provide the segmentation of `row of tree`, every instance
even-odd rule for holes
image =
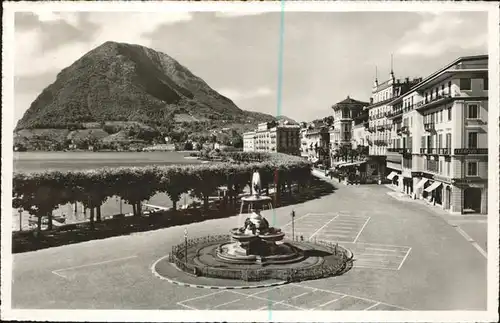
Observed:
[[[336,160],[340,160],[347,161],[350,159],[352,163],[355,159],[365,159],[369,154],[369,147],[367,146],[358,145],[355,149],[353,149],[349,146],[342,145],[333,150],[333,156]]]
[[[208,209],[209,196],[221,186],[227,187],[229,197],[234,199],[245,186],[250,185],[252,174],[255,170],[259,171],[264,189],[274,182],[279,197],[282,186],[290,187],[292,183],[298,183],[299,187],[307,182],[310,176],[311,164],[298,157],[283,154],[245,153],[231,152],[227,162],[205,164],[110,168],[104,168],[86,171],[49,171],[38,173],[15,173],[13,179],[13,207],[27,211],[38,218],[38,229],[41,230],[42,217],[48,216],[48,229],[52,230],[52,212],[59,206],[71,203],[79,202],[90,210],[90,227],[94,227],[94,221],[100,221],[100,207],[109,198],[116,196],[133,206],[133,215],[140,215],[142,201],[148,200],[157,193],[165,192],[173,203],[174,211],[182,194],[190,192],[195,196],[203,200],[204,210]]]

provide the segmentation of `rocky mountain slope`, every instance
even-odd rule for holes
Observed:
[[[58,74],[55,82],[44,89],[16,125],[16,141],[25,143],[34,140],[39,129],[61,129],[74,133],[65,137],[70,142],[81,129],[100,129],[104,131],[89,132],[98,134],[97,140],[101,140],[107,136],[103,132],[111,135],[125,131],[127,136],[137,139],[137,133],[154,131],[158,138],[183,131],[195,135],[203,136],[209,134],[211,129],[229,128],[236,129],[240,132],[253,128],[257,123],[275,120],[273,116],[239,109],[231,100],[215,91],[205,82],[168,55],[143,46],[112,42],[107,42],[89,52]],[[51,138],[51,131],[44,131],[44,140],[60,143],[61,133]],[[148,138],[155,134],[148,134]]]

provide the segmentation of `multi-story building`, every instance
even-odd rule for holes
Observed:
[[[309,144],[308,139],[306,135],[308,130],[308,125],[305,123],[304,122],[301,126],[299,133],[300,139],[300,149],[301,157],[306,158],[308,158],[309,154]]]
[[[300,155],[300,125],[291,125],[286,123],[282,124],[278,124],[275,122],[270,122],[268,123],[262,123],[258,125],[258,127],[254,133],[253,150],[251,146],[251,132],[246,133],[248,140],[244,142],[244,151],[275,152],[277,152],[295,155]]]
[[[369,136],[368,129],[369,124],[368,121],[368,110],[364,110],[355,118],[353,118],[352,125],[352,133],[351,144],[353,149],[356,149],[361,146],[368,147],[369,142],[368,134]]]
[[[305,136],[306,136],[308,145],[308,159],[313,162],[317,162],[324,165],[329,165],[330,162],[329,153],[330,136],[329,133],[328,128],[324,126],[314,127],[307,129]]]
[[[255,149],[256,133],[255,131],[251,131],[243,134],[243,151],[245,152],[254,151]]]
[[[332,106],[333,111],[333,124],[329,131],[330,137],[330,148],[331,154],[335,154],[338,149],[343,146],[351,147],[353,120],[359,116],[363,112],[363,108],[369,104],[369,103],[353,99],[348,96],[345,100],[339,102]],[[331,158],[333,163],[334,158]]]
[[[386,167],[387,147],[393,139],[393,126],[392,121],[387,118],[393,106],[388,104],[408,91],[414,85],[421,81],[421,77],[411,80],[407,77],[405,80],[395,79],[394,73],[391,68],[389,79],[381,83],[376,78],[372,88],[372,95],[370,101],[370,105],[366,107],[369,115],[368,138],[369,142],[369,153],[372,158],[378,162],[378,174],[382,177],[386,172]],[[389,166],[394,166],[391,161],[388,162]]]
[[[394,100],[390,104],[393,110],[389,116],[393,123],[393,132],[396,136],[391,143],[390,151],[399,155],[399,163],[395,157],[394,164],[401,164],[401,172],[395,171],[389,174],[389,178],[397,178],[396,182],[403,192],[410,194],[415,198],[425,199],[453,213],[464,213],[468,212],[487,213],[487,181],[488,175],[487,150],[488,94],[488,55],[461,57],[427,77],[403,96]]]

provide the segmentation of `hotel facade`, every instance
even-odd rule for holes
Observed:
[[[451,213],[487,213],[487,190],[488,169],[487,156],[488,150],[487,135],[488,113],[488,55],[461,57],[430,75],[414,86],[406,93],[395,98],[387,103],[388,109],[386,118],[391,121],[388,149],[386,153],[388,173],[387,177],[403,192],[417,199],[423,199]]]
[[[300,137],[300,125],[279,124],[272,122],[259,124],[255,131],[248,132],[243,134],[243,151],[248,152],[252,151],[263,152],[276,152],[300,156],[301,152],[300,145],[301,142]]]

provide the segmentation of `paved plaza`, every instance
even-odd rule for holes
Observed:
[[[330,195],[301,204],[264,212],[271,225],[280,227],[291,237],[291,211],[295,210],[294,231],[297,238],[335,241],[354,252],[353,267],[341,276],[265,288],[225,290],[179,286],[158,278],[152,273],[151,265],[168,254],[172,245],[182,242],[185,225],[170,228],[14,255],[12,294],[12,308],[83,309],[151,309],[278,310],[484,310],[486,306],[486,257],[448,221],[432,212],[429,208],[415,203],[405,203],[389,196],[387,187],[375,185],[348,186],[338,185],[339,189]],[[189,236],[194,237],[225,233],[240,224],[241,218],[236,217],[213,220],[187,225]]]

